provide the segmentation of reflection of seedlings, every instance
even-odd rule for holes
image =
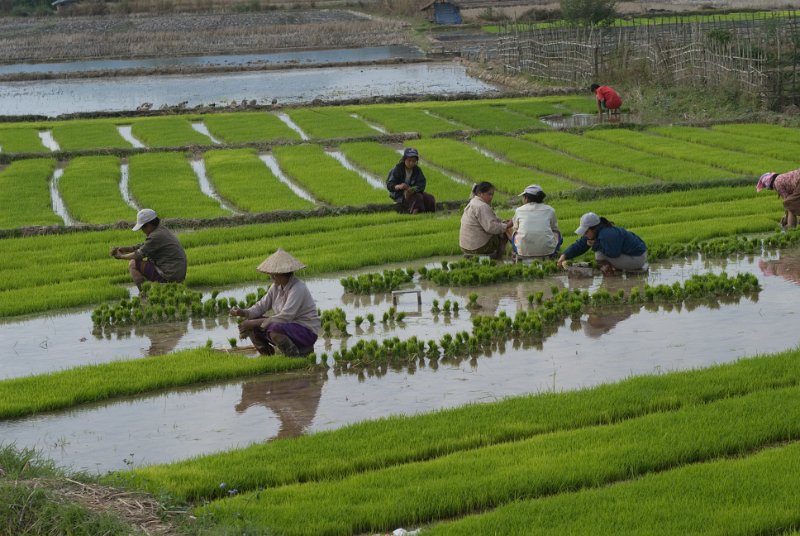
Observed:
[[[433,299],[432,302],[431,312],[434,314],[438,314],[440,311],[439,302],[437,299]]]
[[[230,343],[231,348],[236,348],[237,346],[237,339],[234,337],[232,337],[228,339],[229,345]]]
[[[373,313],[368,313],[366,316],[367,321],[372,325],[376,324],[375,323],[375,317]]]

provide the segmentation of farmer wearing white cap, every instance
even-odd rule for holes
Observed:
[[[141,284],[146,280],[153,282],[181,282],[185,279],[187,267],[187,259],[184,249],[175,234],[163,225],[154,210],[146,208],[138,211],[136,225],[131,229],[135,231],[142,230],[146,236],[145,242],[133,246],[115,247],[111,249],[111,256],[118,259],[129,260],[129,270],[136,287],[141,288]]]
[[[555,258],[563,240],[558,225],[555,210],[543,202],[546,195],[539,185],[533,184],[525,188],[520,195],[525,203],[517,209],[512,219],[513,225],[512,246],[517,257]]]
[[[265,355],[273,355],[277,347],[285,356],[301,356],[311,353],[321,327],[316,305],[306,285],[293,274],[306,266],[281,248],[256,267],[258,271],[269,274],[273,283],[265,295],[252,307],[245,309],[234,307],[229,311],[231,315],[246,318],[239,325],[240,338],[249,337],[259,352]],[[264,316],[271,309],[272,315]]]
[[[422,212],[434,212],[436,207],[435,197],[425,191],[426,185],[426,177],[418,165],[419,153],[415,148],[406,148],[401,159],[388,174],[386,185],[392,199],[407,212],[411,214]]]
[[[797,226],[797,219],[800,212],[800,169],[798,169],[781,174],[770,172],[764,173],[759,179],[757,186],[757,192],[767,189],[774,190],[783,201],[785,212],[784,216],[781,221],[782,228],[793,228]]]
[[[644,270],[647,261],[646,246],[643,240],[635,234],[621,227],[617,227],[610,221],[590,211],[581,217],[580,224],[575,233],[582,237],[563,252],[558,261],[559,267],[564,268],[567,260],[581,255],[591,248],[595,253],[595,258],[603,273],[607,275],[613,274],[615,270],[627,271]]]

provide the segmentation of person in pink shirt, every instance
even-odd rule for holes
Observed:
[[[796,228],[798,215],[800,212],[800,169],[796,169],[782,174],[771,172],[764,173],[759,179],[757,185],[757,192],[767,189],[774,190],[783,201],[785,212],[784,216],[781,221],[782,228]]]
[[[596,95],[598,113],[602,114],[606,109],[609,113],[618,114],[622,103],[621,97],[614,89],[609,86],[604,85],[592,84],[589,89]]]

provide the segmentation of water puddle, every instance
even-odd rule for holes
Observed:
[[[401,95],[440,95],[465,93],[488,94],[498,91],[495,87],[468,76],[464,66],[450,63],[410,64],[297,69],[279,71],[233,72],[191,75],[164,75],[100,78],[84,78],[0,83],[0,109],[6,115],[35,115],[56,116],[69,113],[135,110],[142,102],[150,102],[156,109],[185,102],[188,107],[213,104],[223,105],[234,100],[255,100],[260,104],[269,104],[275,99],[283,103],[302,103],[316,100],[331,101]]]
[[[129,184],[129,165],[126,160],[120,163],[120,178],[121,176],[119,187],[121,195],[126,204],[138,212],[139,208],[130,195]]]
[[[501,163],[509,163],[504,160],[496,154],[482,147],[473,144],[469,144],[472,148],[482,155],[491,159],[496,162]]]
[[[190,164],[198,179],[201,191],[207,196],[217,201],[222,209],[235,214],[239,214],[241,213],[226,203],[218,194],[213,187],[208,179],[204,162],[202,158],[191,159]]]
[[[120,125],[116,127],[119,133],[119,134],[135,148],[144,148],[147,146],[132,135],[132,125]]]
[[[43,145],[48,149],[53,152],[60,151],[60,147],[53,137],[52,135],[52,131],[48,130],[42,130],[37,133]]]
[[[317,200],[312,195],[289,179],[280,168],[276,159],[271,155],[260,155],[259,157],[270,169],[276,178],[288,186],[296,195],[313,203],[318,204]]]
[[[367,124],[371,128],[383,134],[389,134],[389,131],[378,125],[368,121],[364,118],[357,114],[351,112],[350,116],[363,122]]]
[[[384,183],[365,171],[352,165],[340,151],[326,151],[326,153],[334,158],[345,168],[356,173],[366,181],[371,186],[377,189],[384,189],[385,187]]]
[[[210,139],[212,143],[217,145],[222,144],[221,140],[215,138],[210,132],[206,126],[202,121],[197,122],[192,122],[191,125],[194,130],[206,136]]]
[[[298,133],[302,140],[309,140],[310,138],[301,128],[301,127],[294,122],[286,113],[280,112],[276,114],[279,119],[286,124],[289,128]]]
[[[131,69],[152,69],[176,67],[211,66],[237,66],[267,64],[313,64],[340,63],[397,59],[420,59],[425,57],[425,53],[417,47],[401,46],[383,46],[377,47],[299,51],[258,54],[213,55],[197,56],[152,58],[123,60],[119,59],[77,61],[72,62],[0,65],[0,74],[39,73],[66,73]]]
[[[800,288],[800,252],[728,260],[655,263],[647,276],[619,278],[555,276],[545,281],[509,283],[487,287],[448,289],[416,282],[422,293],[422,307],[413,295],[403,295],[396,307],[411,314],[401,324],[354,327],[353,316],[374,312],[378,318],[392,305],[390,294],[362,296],[344,294],[336,276],[306,280],[321,310],[342,306],[350,322],[351,338],[320,338],[316,351],[332,351],[362,339],[416,336],[424,341],[471,328],[471,313],[463,307],[457,316],[430,313],[432,301],[454,300],[464,305],[470,292],[479,293],[480,315],[527,308],[527,295],[540,289],[548,296],[551,285],[595,291],[602,286],[612,292],[643,284],[671,284],[701,272],[755,273],[764,287],[757,299],[706,301],[680,306],[609,308],[564,321],[539,341],[502,341],[481,356],[380,367],[357,374],[332,370],[322,374],[260,377],[197,389],[181,389],[20,420],[0,422],[0,437],[21,447],[37,447],[63,465],[100,472],[146,463],[159,463],[281,437],[337,428],[350,423],[396,414],[411,414],[530,393],[575,389],[619,380],[633,375],[703,367],[753,355],[780,351],[796,346],[796,303]],[[7,344],[0,352],[0,370],[8,377],[70,367],[87,362],[104,361],[203,344],[210,337],[218,346],[236,331],[234,323],[225,318],[93,334],[88,312],[0,324],[0,340]],[[253,288],[227,290],[224,295],[243,296]]]
[[[50,181],[50,187],[51,203],[53,210],[63,221],[65,226],[70,226],[74,225],[74,220],[69,216],[62,198],[58,189],[59,182],[64,172],[63,167],[58,167],[54,171]]]

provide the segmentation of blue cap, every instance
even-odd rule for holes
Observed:
[[[403,157],[404,159],[409,158],[419,158],[419,154],[417,150],[413,148],[407,148],[404,150]]]

